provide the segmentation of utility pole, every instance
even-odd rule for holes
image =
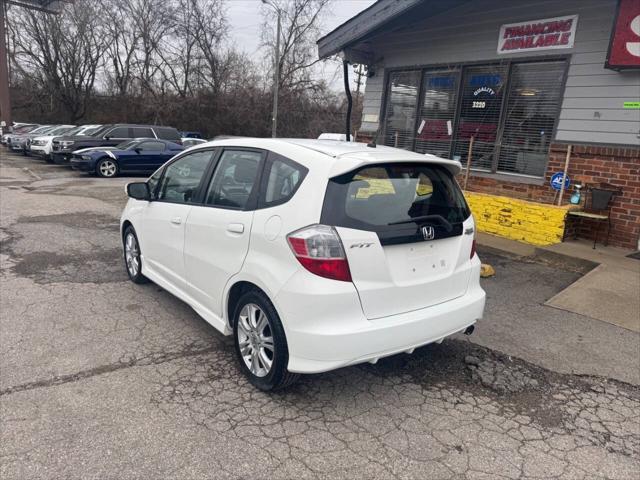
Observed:
[[[362,105],[361,88],[364,82],[364,78],[366,74],[364,65],[360,64],[356,64],[354,70],[356,77],[355,81],[356,85],[355,105],[361,115],[362,113],[361,109]],[[357,136],[357,130],[354,130],[354,142]]]
[[[11,106],[10,101],[9,85],[8,62],[8,58],[6,44],[6,34],[5,30],[6,12],[6,4],[5,0],[0,0],[0,120],[3,121],[7,131],[12,132]]]
[[[277,30],[276,34],[275,57],[274,73],[273,96],[272,125],[272,138],[277,138],[278,105],[280,70],[280,48],[281,26],[281,11],[279,7],[267,0],[262,0],[263,4],[271,6],[276,11],[277,17]]]
[[[363,83],[363,78],[365,75],[364,69],[362,64],[358,64],[355,70],[356,78],[356,98],[358,99],[360,95],[361,87],[364,82]]]

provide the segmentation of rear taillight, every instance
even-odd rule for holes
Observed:
[[[470,255],[470,259],[474,259],[473,258],[476,253],[476,242],[475,237],[472,242],[472,245]]]
[[[333,227],[322,225],[313,225],[290,233],[287,237],[290,246],[295,256],[302,266],[312,273],[325,278],[349,282],[352,280],[348,263],[339,236]]]

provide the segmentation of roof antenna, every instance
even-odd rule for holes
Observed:
[[[351,140],[351,116],[353,101],[350,88],[349,79],[348,62],[345,55],[343,62],[343,72],[345,91],[347,98],[346,128],[346,132],[345,141],[350,142]]]

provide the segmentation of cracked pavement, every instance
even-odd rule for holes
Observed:
[[[0,479],[84,478],[263,479],[441,479],[557,478],[562,479],[638,479],[640,473],[640,336],[636,333],[543,305],[547,299],[580,277],[578,273],[480,252],[496,268],[497,276],[482,282],[488,294],[486,316],[471,337],[459,336],[405,355],[305,378],[285,392],[266,394],[249,387],[237,368],[231,341],[206,324],[189,307],[155,285],[135,285],[128,281],[122,264],[117,219],[126,200],[123,187],[129,179],[100,180],[35,160],[11,155],[0,146]]]

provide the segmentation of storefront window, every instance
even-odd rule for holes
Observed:
[[[459,160],[465,165],[467,160],[470,140],[473,135],[472,169],[542,177],[546,169],[549,147],[558,116],[562,95],[563,80],[567,66],[566,61],[545,61],[541,62],[521,62],[453,67],[446,69],[433,69],[392,72],[389,78],[384,124],[384,144]]]
[[[475,137],[472,152],[472,168],[490,170],[493,163],[495,148],[507,71],[507,67],[502,65],[471,67],[465,69],[459,118],[453,150],[453,158],[457,159],[466,164],[471,136]]]
[[[459,85],[460,70],[442,71],[425,72],[422,83],[422,100],[420,108],[415,151],[422,153],[429,153],[439,156],[449,156],[455,120],[456,104],[456,98]]]
[[[540,63],[513,64],[511,71],[510,86],[505,113],[505,123],[499,155],[498,171],[537,176],[543,176],[546,168],[549,147],[561,100],[561,87],[565,70],[565,62],[538,62]]]
[[[407,149],[413,149],[414,140],[415,138],[414,131],[416,119],[416,110],[418,99],[421,71],[411,71],[409,72],[395,72],[390,75],[389,90],[386,108],[385,139],[385,144],[391,146]]]

